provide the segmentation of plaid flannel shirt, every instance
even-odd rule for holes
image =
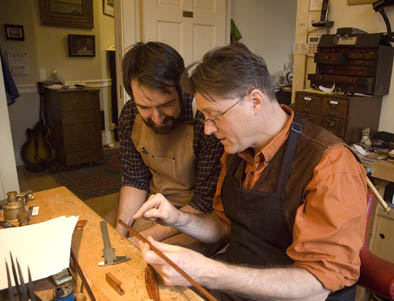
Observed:
[[[203,212],[208,212],[212,210],[212,204],[216,189],[217,180],[220,172],[220,159],[223,152],[223,147],[213,134],[208,136],[204,134],[203,114],[198,110],[194,119],[192,107],[193,96],[184,93],[182,104],[182,121],[188,124],[193,124],[194,128],[193,147],[196,160],[195,166],[196,170],[194,193],[193,198],[188,202],[190,206]],[[131,133],[134,123],[135,117],[138,112],[134,102],[130,99],[125,105],[122,110],[119,122],[119,132],[121,159],[122,181],[122,186],[131,186],[149,192],[149,183],[152,176],[148,168],[144,163],[139,152],[136,149],[131,139]]]

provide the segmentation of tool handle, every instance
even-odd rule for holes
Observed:
[[[196,288],[206,297],[211,301],[216,301],[218,300],[214,297],[206,290],[201,286],[185,272],[158,249],[149,242],[146,238],[141,235],[136,231],[121,220],[119,218],[118,222],[130,232],[134,235],[140,240],[149,244],[150,248],[159,256],[178,272]]]
[[[124,295],[125,293],[123,289],[121,288],[121,284],[122,284],[114,275],[109,272],[107,272],[106,275],[106,279],[109,285],[116,290],[119,295]]]
[[[385,212],[387,212],[391,209],[386,203],[369,178],[367,176],[367,182],[368,186],[372,191],[378,202],[383,208]]]

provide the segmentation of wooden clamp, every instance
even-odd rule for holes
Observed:
[[[124,295],[125,293],[123,289],[121,288],[121,284],[122,284],[116,277],[109,272],[107,272],[106,275],[106,279],[108,283],[112,288],[116,290],[119,295]]]

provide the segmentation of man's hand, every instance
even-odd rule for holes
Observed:
[[[210,267],[209,259],[198,253],[189,249],[158,242],[149,237],[148,239],[155,247],[161,251],[172,261],[188,274],[192,278],[197,282],[201,282],[201,276],[205,274],[205,269]],[[153,251],[150,248],[149,244],[141,242],[139,242],[139,246],[142,252],[143,257],[145,261],[153,266],[157,272],[159,272],[165,284],[169,286],[191,286],[191,283],[175,270]]]
[[[135,214],[132,219],[137,219],[143,217],[152,221],[155,221],[159,223],[169,225],[173,225],[177,220],[180,214],[180,213],[162,194],[158,193],[150,196],[150,197],[141,207]]]

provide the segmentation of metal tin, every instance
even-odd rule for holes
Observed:
[[[58,286],[53,292],[53,301],[74,301],[75,299],[74,293],[72,287],[68,285],[61,285],[63,286]]]
[[[18,220],[18,214],[24,204],[25,203],[17,198],[17,193],[16,191],[7,192],[7,194],[8,198],[6,204],[3,205],[4,221],[9,223],[10,222],[17,222]]]

